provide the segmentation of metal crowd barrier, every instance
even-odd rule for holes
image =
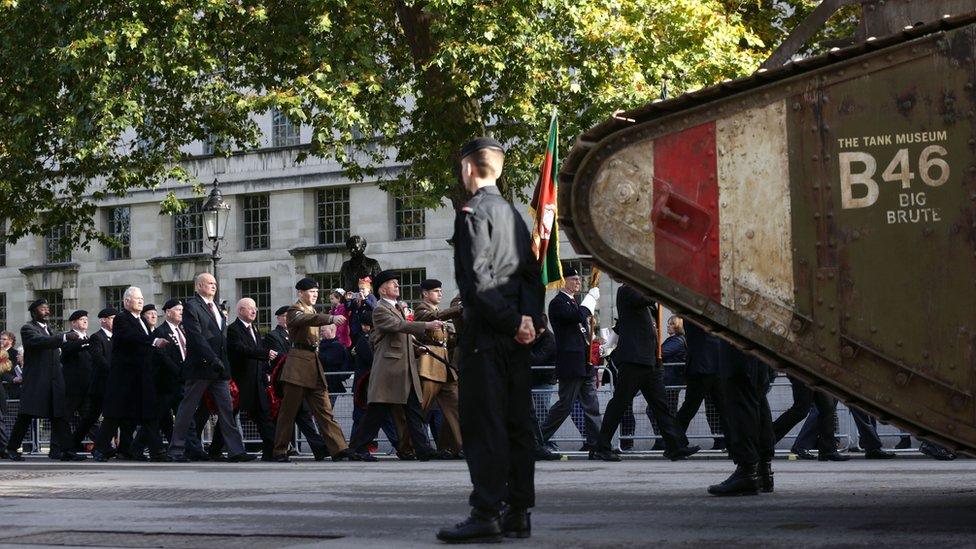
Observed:
[[[639,392],[632,404],[633,415],[632,434],[628,424],[627,434],[623,434],[623,421],[614,440],[615,445],[624,440],[632,441],[634,451],[649,451],[661,437],[646,412],[647,402]],[[707,440],[722,437],[716,410],[709,408],[703,403],[687,429],[687,438],[708,450]],[[551,439],[564,451],[578,451],[586,439],[582,413],[577,407]],[[333,404],[333,415],[347,437],[351,436],[354,404],[350,378],[345,382],[346,392],[329,394]],[[776,376],[768,395],[773,419],[792,405],[791,385],[784,375]],[[558,385],[532,388],[532,398],[540,424],[545,422],[549,408],[558,400]],[[38,453],[50,443],[50,426],[47,420],[35,420],[25,442],[25,452]],[[857,440],[855,425],[845,405],[840,403],[837,409],[836,435],[845,448]],[[239,417],[245,443],[253,451],[259,451],[261,440],[256,425],[247,418],[246,412],[241,411]],[[612,370],[600,365],[598,369],[598,380],[607,377],[609,383],[600,385],[596,390],[602,415],[613,393]],[[685,385],[666,386],[669,403],[677,409],[684,398]],[[9,435],[19,408],[19,400],[9,400],[4,422]],[[878,423],[878,434],[884,438],[908,436],[895,427]],[[789,449],[800,430],[802,421],[776,446],[782,450]],[[307,441],[296,429],[295,447],[302,453],[310,452]],[[204,442],[209,444],[217,416],[212,416],[203,433]],[[381,451],[392,452],[391,445],[381,430],[377,439]],[[329,372],[326,376],[351,376],[354,372]],[[533,370],[541,371],[552,370],[554,366],[534,366]]]

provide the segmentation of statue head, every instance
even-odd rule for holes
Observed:
[[[353,258],[359,258],[364,256],[367,245],[367,241],[362,237],[358,235],[351,235],[346,242],[346,247]]]

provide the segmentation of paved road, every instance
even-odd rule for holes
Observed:
[[[76,545],[127,547],[381,547],[419,547],[433,545],[435,529],[464,517],[469,478],[463,462],[298,463],[284,464],[81,464],[65,466],[35,457],[22,464],[0,463],[0,546]],[[730,499],[707,498],[703,487],[728,475],[728,461],[703,459],[674,463],[656,459],[630,460],[617,464],[579,460],[541,464],[537,474],[538,506],[533,515],[535,529],[531,541],[506,541],[505,545],[553,547],[746,546],[818,546],[873,547],[907,546],[976,547],[976,459],[941,462],[903,457],[889,462],[818,463],[777,460],[776,494]]]

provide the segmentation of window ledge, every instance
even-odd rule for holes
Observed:
[[[204,252],[202,253],[167,256],[159,256],[147,259],[146,261],[150,266],[154,266],[166,264],[194,263],[204,261],[211,261],[212,255]]]
[[[326,253],[345,252],[345,244],[323,244],[321,245],[307,246],[292,248],[288,250],[293,257],[297,257],[320,253]]]
[[[48,263],[40,265],[26,266],[19,269],[24,275],[28,275],[38,273],[68,271],[78,271],[80,268],[80,264],[75,262],[64,262],[62,263]]]

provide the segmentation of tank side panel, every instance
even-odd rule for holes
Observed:
[[[649,139],[630,146],[616,153],[613,159],[604,166],[598,174],[590,191],[594,229],[609,246],[619,253],[631,258],[638,264],[651,269],[655,269],[655,236],[651,226],[651,215],[653,204],[654,168],[654,141]]]
[[[697,249],[689,249],[689,243],[675,240],[661,229],[662,223],[655,224],[655,267],[659,273],[715,301],[721,300],[719,249],[717,220],[718,216],[718,187],[716,178],[715,131],[715,122],[709,122],[656,139],[654,150],[655,202],[665,201],[663,189],[694,204],[699,214],[708,217],[710,225],[704,232],[704,240]]]
[[[722,304],[780,336],[788,336],[795,303],[791,231],[790,178],[785,102],[779,101],[762,107],[751,109],[716,122],[716,133],[720,210],[720,228],[722,287]]]

